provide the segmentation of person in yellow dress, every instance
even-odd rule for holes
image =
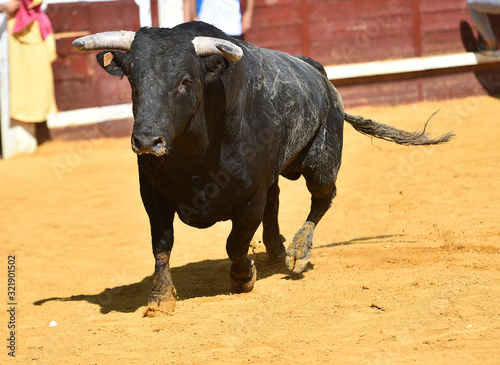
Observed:
[[[55,42],[52,26],[48,17],[40,6],[43,0],[13,0],[0,5],[0,11],[9,15],[8,23],[9,43],[10,91],[10,112],[12,123],[21,125],[31,134],[39,138],[40,132],[45,132],[47,139],[48,131],[45,122],[49,114],[57,112],[54,89],[52,63],[57,57]],[[33,123],[39,124],[37,129]]]

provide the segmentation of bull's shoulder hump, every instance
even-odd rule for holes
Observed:
[[[246,67],[250,68],[253,71],[262,71],[271,76],[275,74],[279,74],[285,78],[290,77],[294,78],[299,76],[313,79],[319,76],[323,77],[313,65],[287,53],[263,48],[259,48],[254,46],[255,47],[245,47],[243,53],[247,55],[246,60],[247,62]]]

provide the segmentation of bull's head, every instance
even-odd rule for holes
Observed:
[[[127,76],[132,89],[134,124],[132,139],[132,149],[138,154],[148,153],[160,156],[168,153],[176,136],[183,131],[196,115],[202,102],[205,85],[222,75],[227,68],[230,61],[238,61],[243,55],[242,49],[233,43],[219,38],[194,37],[167,29],[149,28],[142,28],[135,33],[128,31],[100,33],[79,38],[73,42],[73,46],[77,51],[106,50],[97,54],[97,62],[109,73],[119,77]]]

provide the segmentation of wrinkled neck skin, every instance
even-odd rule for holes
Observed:
[[[199,106],[200,111],[194,111],[193,115],[182,130],[173,139],[171,149],[169,153],[165,158],[166,162],[177,168],[189,170],[197,167],[196,165],[200,162],[207,153],[212,139],[215,121],[207,121],[203,112],[203,104]]]

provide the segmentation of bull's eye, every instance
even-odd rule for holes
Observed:
[[[188,89],[189,89],[191,82],[192,81],[188,78],[184,78],[186,79],[183,79],[182,83],[182,87],[187,90]]]

